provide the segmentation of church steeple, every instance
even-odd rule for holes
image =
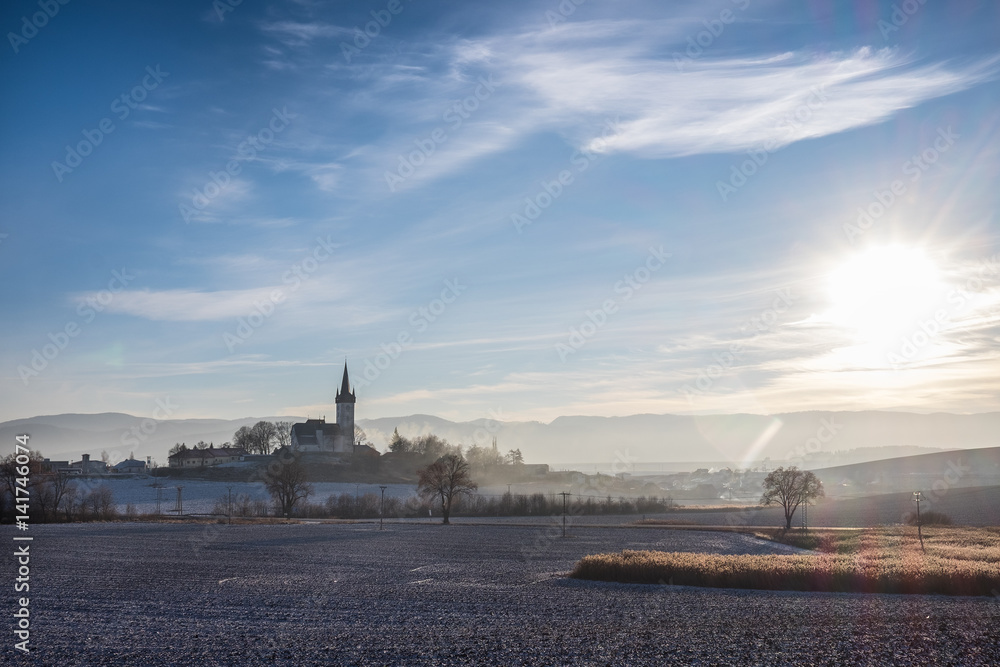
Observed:
[[[351,391],[346,360],[345,362],[341,387],[336,396],[336,403],[356,403],[356,398],[355,393]]]

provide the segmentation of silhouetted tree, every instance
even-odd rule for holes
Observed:
[[[820,480],[810,471],[803,471],[794,466],[788,468],[780,467],[768,473],[763,483],[764,492],[760,502],[763,505],[780,504],[784,511],[786,530],[790,529],[793,516],[800,504],[814,498],[823,497],[825,493]]]
[[[398,432],[398,428],[395,428],[389,444],[389,449],[391,452],[400,453],[412,451],[412,443],[407,439],[401,436]]]
[[[521,465],[525,462],[522,454],[519,448],[515,449],[509,450],[505,458],[506,463],[513,465]]]
[[[270,465],[264,475],[264,481],[265,487],[280,507],[283,514],[291,515],[297,503],[306,499],[313,493],[313,486],[307,482],[306,471],[297,456],[289,453]]]
[[[419,471],[418,492],[423,496],[429,499],[436,499],[440,501],[443,519],[443,524],[450,524],[449,519],[453,502],[459,495],[470,494],[479,487],[471,479],[468,462],[459,454],[452,453],[445,455]]]
[[[291,443],[291,431],[292,423],[287,421],[279,421],[274,422],[275,432],[273,440],[275,450],[285,447],[289,447]]]
[[[428,459],[436,460],[448,452],[449,446],[447,442],[441,438],[432,434],[428,434],[414,439],[412,449]]]
[[[263,455],[267,455],[271,453],[273,443],[277,435],[277,429],[274,423],[262,420],[258,422],[252,427],[251,432],[253,445],[256,452]]]
[[[250,427],[245,426],[241,427],[234,433],[233,446],[244,449],[247,453],[266,455],[271,453],[272,447],[279,438],[278,429],[274,423],[262,420]]]

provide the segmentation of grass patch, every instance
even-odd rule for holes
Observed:
[[[660,519],[651,518],[647,519],[642,519],[634,521],[626,525],[643,526],[694,526],[698,525],[696,522],[682,519]]]
[[[574,578],[629,583],[668,583],[697,586],[826,592],[895,593],[965,595],[989,595],[1000,588],[1000,528],[939,527],[924,531],[925,552],[921,550],[915,529],[906,527],[880,527],[854,530],[819,530],[796,534],[792,531],[758,531],[757,535],[797,546],[813,545],[817,553],[780,555],[726,555],[625,550],[620,553],[589,555],[580,560],[570,575]]]

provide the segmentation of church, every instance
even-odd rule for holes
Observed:
[[[338,454],[352,456],[355,452],[355,431],[354,410],[357,396],[351,391],[346,361],[341,386],[336,395],[336,423],[327,423],[325,418],[308,419],[303,423],[293,424],[291,431],[291,448],[296,451],[306,453]]]

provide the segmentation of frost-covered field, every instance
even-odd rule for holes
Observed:
[[[178,486],[182,487],[181,494],[184,514],[210,513],[218,499],[227,497],[230,488],[234,498],[239,494],[248,494],[252,499],[271,499],[261,482],[221,482],[194,480],[179,480],[150,477],[133,477],[135,478],[79,479],[78,483],[92,485],[104,484],[111,488],[117,508],[122,512],[130,502],[141,513],[152,513],[156,510],[157,490],[153,485],[160,484],[161,512],[166,512],[175,506]],[[379,485],[324,482],[313,484],[315,492],[308,501],[323,503],[329,495],[350,494],[380,493]],[[387,485],[386,497],[407,498],[415,494],[415,487],[411,485]]]
[[[507,525],[422,525],[392,523],[381,532],[375,524],[234,525],[129,523],[41,525],[31,527],[31,656],[13,656],[12,640],[4,643],[2,664],[71,665],[455,665],[473,664],[602,665],[993,665],[1000,664],[1000,599],[935,596],[785,593],[577,582],[563,576],[582,555],[626,548],[719,553],[774,553],[783,547],[738,534],[577,526],[567,540],[539,527]],[[3,558],[5,572],[12,572],[12,557]]]

